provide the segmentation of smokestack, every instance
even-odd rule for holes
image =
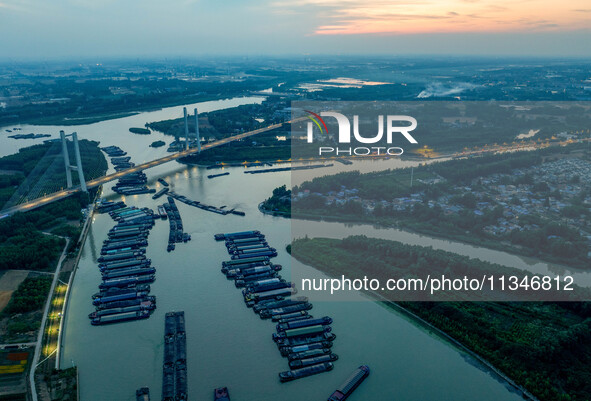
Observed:
[[[194,110],[195,116],[195,132],[197,145],[198,151],[199,152],[201,151],[201,147],[199,129],[198,116],[198,112],[196,107]]]
[[[184,118],[184,124],[186,141],[185,145],[185,149],[188,149],[189,141],[189,131],[188,126],[187,111],[186,107],[183,108]]]

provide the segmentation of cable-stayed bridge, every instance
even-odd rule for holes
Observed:
[[[172,161],[180,159],[189,155],[227,144],[279,128],[285,125],[300,120],[296,120],[275,124],[262,128],[229,137],[205,144],[200,147],[191,148],[131,167],[127,169],[87,181],[85,186],[90,189],[121,178],[127,175],[154,167]],[[73,187],[53,192],[34,199],[28,200],[0,211],[0,218],[4,218],[17,212],[23,212],[31,210],[65,198],[79,192],[83,191],[83,186],[78,185]],[[59,164],[62,170],[64,168],[62,159],[56,159],[51,162],[49,168],[55,169]],[[70,170],[78,171],[78,167],[67,165],[66,171],[70,172]],[[58,164],[55,160],[60,160]],[[36,174],[41,173],[37,170]]]

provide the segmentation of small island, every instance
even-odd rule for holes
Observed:
[[[129,131],[136,134],[145,135],[150,135],[151,133],[151,131],[149,129],[145,128],[131,127],[133,128],[129,128]]]
[[[155,148],[161,147],[165,145],[165,142],[161,140],[156,141],[152,142],[149,146]]]
[[[291,217],[291,190],[288,190],[284,184],[283,186],[273,189],[273,195],[260,204],[259,209],[264,213],[275,215],[279,215],[287,217]]]

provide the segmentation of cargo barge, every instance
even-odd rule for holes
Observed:
[[[338,360],[338,355],[331,353],[323,355],[314,357],[293,360],[289,362],[290,369],[298,369],[321,363],[328,362],[333,362]]]
[[[127,321],[145,319],[150,316],[150,311],[142,311],[121,313],[110,315],[97,317],[91,320],[91,325],[102,325],[123,322]]]
[[[291,171],[306,170],[319,168],[330,167],[334,166],[334,164],[320,164],[301,166],[286,167],[266,169],[262,170],[249,170],[243,172],[246,174],[254,174],[269,173],[276,172]]]
[[[276,328],[277,332],[283,332],[294,329],[301,328],[318,325],[322,325],[323,326],[332,324],[332,318],[326,316],[322,318],[311,319],[277,324]]]
[[[150,395],[149,388],[147,387],[143,387],[137,390],[136,391],[136,401],[150,401]]]
[[[214,237],[217,241],[227,240],[238,239],[246,238],[259,237],[265,237],[259,232],[261,231],[248,231],[232,233],[220,234],[215,234]]]
[[[331,331],[332,319],[327,316],[320,318],[315,318],[307,312],[313,307],[306,297],[294,297],[297,291],[294,285],[281,278],[278,273],[282,266],[272,264],[270,259],[278,255],[276,249],[270,246],[265,237],[259,230],[217,234],[213,237],[218,241],[225,241],[226,249],[232,260],[222,262],[222,271],[228,279],[233,279],[236,287],[241,288],[245,303],[257,313],[261,319],[271,319],[277,323],[276,330],[272,337],[282,355],[289,358],[289,371],[279,373],[280,382],[285,382],[332,370],[334,363],[339,357],[331,352],[332,342],[336,337]]]
[[[312,304],[307,302],[305,303],[301,303],[294,305],[287,306],[279,308],[269,309],[261,311],[259,314],[262,319],[267,319],[271,318],[272,320],[281,319],[284,315],[288,315],[294,313],[294,312],[305,311],[312,309]]]
[[[255,313],[259,313],[264,310],[280,308],[299,304],[304,303],[308,303],[308,297],[295,297],[288,299],[284,300],[265,303],[260,303],[254,306],[253,309]]]
[[[214,390],[214,401],[230,401],[229,391],[228,391],[227,387],[221,387],[223,388],[218,388]]]
[[[328,333],[332,331],[331,326],[315,325],[314,326],[304,327],[293,329],[291,329],[277,333],[273,333],[272,338],[276,342],[284,341],[291,338],[312,337],[323,334],[324,333]]]
[[[316,349],[311,349],[303,351],[295,352],[290,352],[286,354],[287,357],[290,362],[298,360],[311,358],[331,354],[331,348],[314,348]]]
[[[140,298],[144,298],[149,293],[146,291],[139,291],[135,292],[131,292],[114,295],[110,295],[101,297],[98,297],[93,300],[93,305],[98,305],[111,302],[118,301],[131,300]]]
[[[149,311],[155,309],[155,304],[150,301],[143,301],[141,304],[124,307],[121,307],[105,309],[101,309],[96,311],[89,314],[89,318],[92,319],[103,316],[121,313],[141,311],[145,310]]]
[[[97,311],[100,310],[117,308],[124,307],[140,305],[142,302],[149,301],[156,306],[156,296],[148,296],[142,298],[138,298],[130,300],[116,301],[103,303],[96,306]]]
[[[369,376],[370,370],[367,365],[362,365],[352,373],[352,374],[342,385],[337,388],[333,394],[329,397],[327,401],[342,401],[346,400],[365,379]]]
[[[306,336],[293,337],[285,338],[278,338],[276,342],[278,346],[289,346],[309,344],[321,342],[332,342],[336,339],[336,335],[332,333],[324,332],[323,333]]]
[[[145,275],[143,276],[139,276],[128,278],[120,278],[105,280],[99,285],[99,289],[104,289],[112,287],[127,287],[131,285],[134,285],[153,282],[155,279],[155,275]]]
[[[229,210],[224,210],[225,206],[223,207],[216,207],[211,205],[207,205],[198,201],[191,200],[182,195],[176,193],[171,191],[168,195],[175,199],[190,206],[196,207],[206,211],[212,212],[223,215],[234,214],[244,216],[245,214],[244,212],[240,212],[233,210],[235,209]]]
[[[291,354],[298,354],[309,351],[316,350],[322,350],[324,355],[324,350],[328,350],[329,353],[332,346],[332,342],[320,342],[318,343],[308,344],[296,346],[285,346],[279,348],[282,356],[287,357]],[[310,353],[306,355],[311,355]]]
[[[282,383],[291,381],[305,377],[332,370],[334,367],[331,362],[327,362],[319,364],[310,366],[304,368],[287,371],[279,373],[279,378]]]
[[[184,312],[168,312],[165,316],[164,356],[163,373],[162,400],[171,401],[187,400],[187,387],[186,350],[186,340]]]
[[[125,277],[132,277],[148,275],[153,275],[157,270],[153,267],[139,267],[137,268],[123,269],[111,270],[103,272],[102,276],[105,280],[118,278]]]
[[[230,174],[229,172],[225,172],[225,173],[216,174],[208,175],[207,177],[208,179],[212,179],[218,177],[225,176]]]
[[[163,188],[157,192],[152,196],[152,199],[157,199],[159,198],[168,192],[169,192],[169,188],[167,187],[165,187]]]

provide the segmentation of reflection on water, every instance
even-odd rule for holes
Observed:
[[[92,310],[91,297],[101,279],[95,262],[101,245],[113,223],[108,215],[96,215],[76,274],[66,317],[62,366],[79,366],[81,399],[85,401],[135,400],[134,390],[142,386],[149,386],[155,400],[161,393],[164,313],[174,310],[185,310],[187,329],[189,397],[194,400],[210,400],[213,387],[228,386],[234,401],[271,400],[297,401],[324,399],[360,364],[368,364],[373,372],[355,394],[357,400],[449,400],[518,401],[519,397],[473,360],[428,331],[396,313],[370,302],[316,302],[313,311],[314,315],[334,317],[333,331],[337,334],[334,350],[340,357],[332,372],[281,385],[276,374],[287,369],[287,361],[281,357],[271,338],[275,324],[261,319],[244,306],[240,292],[220,272],[221,261],[228,258],[225,247],[213,240],[213,233],[258,229],[265,233],[271,245],[280,251],[276,261],[284,266],[283,276],[289,280],[292,262],[284,250],[291,239],[291,220],[261,214],[256,207],[276,187],[290,182],[290,172],[251,175],[243,173],[243,168],[226,168],[230,175],[208,181],[207,170],[170,163],[146,171],[150,185],[159,190],[158,177],[166,178],[175,192],[205,203],[246,211],[246,217],[216,215],[178,202],[185,229],[193,238],[189,243],[179,244],[174,252],[166,253],[169,223],[159,220],[150,234],[147,256],[158,271],[151,293],[156,295],[158,308],[150,319],[109,326],[92,327],[87,316]],[[146,147],[148,143],[159,138],[156,133],[146,138],[127,133],[129,126],[142,126],[147,121],[179,116],[180,107],[168,112],[161,111],[69,129],[79,131],[83,137],[98,139],[104,144],[115,144],[128,151],[134,162],[142,162],[162,151]],[[339,230],[352,233],[368,233],[368,228],[315,222],[310,224],[311,232],[321,235]],[[394,159],[375,162],[356,162],[354,167],[366,171],[409,166],[413,164]],[[124,197],[127,204],[155,208],[160,203],[146,194]],[[293,266],[312,277],[325,277],[321,273],[294,260]],[[121,198],[106,187],[105,197]],[[326,174],[331,172],[328,168],[309,172]],[[416,236],[408,235],[409,241],[416,240]],[[404,237],[402,231],[393,236]]]

